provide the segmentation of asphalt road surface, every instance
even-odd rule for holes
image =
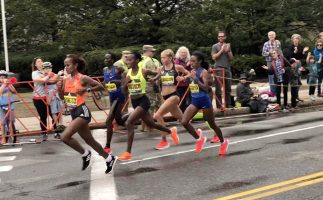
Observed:
[[[52,140],[39,144],[29,144],[0,147],[0,199],[30,200],[71,199],[83,200],[94,199],[146,200],[155,199],[175,200],[222,199],[289,199],[293,200],[314,199],[323,200],[323,111],[317,111],[313,112],[263,115],[249,115],[237,117],[226,117],[217,119],[218,124],[223,128],[223,133],[231,142],[227,156],[223,157],[218,157],[218,144],[207,143],[205,149],[199,154],[194,153],[195,143],[192,137],[178,125],[180,140],[180,145],[159,151],[152,149],[160,140],[158,132],[150,133],[136,131],[135,141],[133,147],[133,160],[129,162],[118,162],[115,167],[113,173],[108,175],[104,174],[105,166],[103,159],[97,156],[93,157],[91,167],[81,172],[81,156],[59,141]],[[112,148],[116,155],[120,154],[125,150],[127,137],[121,133],[116,133],[113,139]],[[103,145],[105,141],[105,130],[96,130],[92,132]],[[211,140],[212,134],[201,121],[193,126],[203,128],[206,136]],[[21,140],[28,140],[31,138],[23,138]]]

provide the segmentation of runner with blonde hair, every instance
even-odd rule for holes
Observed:
[[[177,92],[177,87],[179,82],[183,81],[189,77],[189,73],[184,67],[180,65],[176,65],[174,62],[174,52],[170,49],[165,49],[161,54],[161,61],[163,65],[162,69],[160,71],[154,80],[158,80],[161,81],[161,93],[164,101],[155,114],[154,117],[161,125],[165,125],[165,122],[163,118],[165,114],[170,113],[177,119],[181,121],[183,114],[179,107],[180,99],[179,95]],[[168,148],[169,144],[166,138],[166,133],[162,133],[162,139],[159,144],[154,148],[160,150]],[[173,143],[176,145],[179,143]],[[178,75],[182,74],[183,76]]]

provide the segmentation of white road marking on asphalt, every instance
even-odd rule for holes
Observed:
[[[262,136],[246,139],[230,142],[230,145],[242,143],[251,141],[258,140],[266,138],[272,137],[294,133],[303,131],[317,128],[322,127],[323,127],[323,125],[316,125],[318,126],[314,126],[297,129],[288,131],[280,132],[272,134]],[[180,151],[172,153],[165,154],[161,155],[148,157],[131,161],[125,162],[120,162],[121,165],[125,165],[139,162],[156,159],[170,156],[182,154],[195,151],[195,149],[189,149],[191,150]],[[217,147],[220,145],[218,143],[217,145],[213,145],[205,147],[202,149],[207,149]]]
[[[0,149],[0,154],[3,153],[16,153],[21,151],[23,149],[21,148],[15,148],[11,149]]]
[[[10,161],[15,160],[16,156],[3,156],[5,157],[0,157],[0,162],[5,161]]]
[[[9,171],[14,167],[11,165],[7,165],[9,166],[0,166],[0,172],[5,172]]]
[[[117,197],[117,192],[114,180],[113,171],[108,174],[105,174],[106,167],[104,159],[95,152],[92,151],[93,155],[92,158],[91,175],[90,196],[90,200],[105,200],[107,199],[112,200],[116,200],[118,196]]]

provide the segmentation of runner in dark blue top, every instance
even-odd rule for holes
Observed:
[[[207,139],[202,133],[202,129],[195,130],[190,122],[193,117],[199,110],[203,109],[203,116],[204,120],[208,122],[210,127],[214,130],[215,134],[219,137],[221,143],[219,151],[219,155],[225,155],[227,151],[229,143],[228,139],[224,139],[221,129],[217,126],[215,122],[212,103],[210,98],[209,93],[211,82],[211,77],[208,71],[209,66],[205,59],[203,54],[199,52],[193,52],[193,53],[190,59],[190,63],[192,67],[189,86],[190,88],[192,100],[188,108],[185,110],[184,115],[182,120],[182,124],[187,130],[196,140],[196,147],[195,152],[198,153],[202,151],[203,146]]]
[[[116,60],[116,56],[115,55],[111,53],[107,53],[105,56],[104,62],[106,66],[103,70],[104,74],[104,81],[105,87],[109,94],[110,100],[110,110],[109,115],[106,121],[107,129],[107,138],[106,145],[104,149],[107,153],[111,153],[111,149],[110,145],[113,133],[113,120],[115,119],[118,125],[122,125],[123,126],[125,122],[122,118],[122,109],[124,105],[126,99],[123,91],[121,86],[122,81],[126,74],[124,69],[123,67],[119,67],[113,66],[113,64]]]

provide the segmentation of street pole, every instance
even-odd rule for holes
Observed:
[[[6,24],[5,11],[5,7],[4,0],[1,0],[1,6],[2,20],[3,36],[4,47],[5,61],[6,71],[9,72],[9,62],[8,55],[7,38]]]

